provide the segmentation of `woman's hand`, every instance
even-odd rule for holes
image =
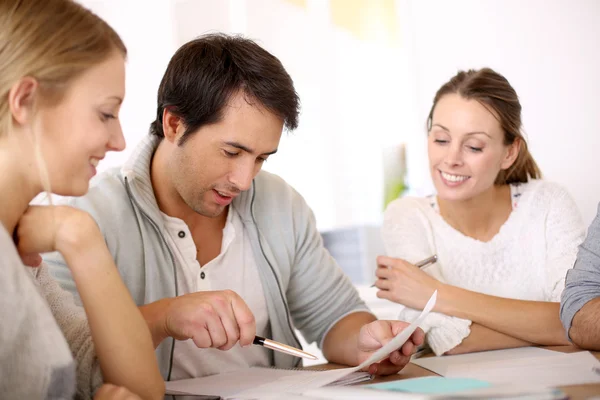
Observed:
[[[384,256],[379,256],[377,259],[378,267],[376,273],[378,279],[374,284],[379,290],[376,297],[387,299],[415,309],[422,310],[435,290],[439,290],[443,288],[444,284],[427,274],[417,267],[403,260]],[[435,310],[438,308],[436,304]]]
[[[103,384],[98,390],[94,396],[94,400],[141,400],[141,398],[128,390],[124,387],[111,384]]]
[[[95,240],[102,240],[102,236],[95,222],[87,212],[67,206],[30,206],[19,220],[16,230],[15,239],[20,255],[29,255],[55,251],[59,251],[65,258],[72,252],[87,248]]]

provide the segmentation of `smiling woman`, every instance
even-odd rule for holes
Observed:
[[[125,143],[118,117],[119,110],[124,96],[125,71],[123,55],[115,51],[109,55],[107,59],[91,67],[74,79],[62,96],[61,101],[48,107],[40,107],[37,111],[43,135],[38,131],[41,153],[50,181],[50,189],[55,193],[61,195],[82,195],[87,192],[89,181],[96,173],[96,168],[107,152],[124,150]]]
[[[583,239],[584,227],[576,206],[567,192],[557,185],[544,181],[521,133],[521,106],[516,92],[503,76],[488,68],[460,72],[437,91],[428,119],[428,151],[430,170],[437,194],[426,198],[402,198],[391,203],[385,212],[383,236],[388,257],[379,257],[377,275],[378,296],[406,305],[401,318],[410,320],[434,290],[438,290],[438,303],[426,322],[427,340],[437,355],[522,346],[532,344],[550,345],[568,343],[557,313],[566,272],[573,264],[578,246]],[[423,271],[411,263],[437,253],[437,263]]]
[[[30,206],[31,199],[44,190],[58,194],[76,196],[85,194],[98,163],[108,151],[121,151],[125,145],[118,118],[119,108],[124,96],[124,76],[125,46],[115,31],[101,19],[75,2],[67,0],[0,0],[0,178],[0,349],[0,393],[6,398],[78,398],[115,399],[163,398],[164,388],[146,324],[123,284],[97,225],[88,213],[68,207]],[[80,294],[85,312],[75,304],[71,295],[62,290],[50,275],[45,264],[39,266],[39,253],[59,251],[65,258]],[[28,269],[21,260],[34,264],[38,268]]]

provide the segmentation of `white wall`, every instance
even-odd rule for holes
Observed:
[[[172,0],[152,0],[143,2],[139,0],[77,0],[103,18],[118,32],[128,49],[128,59],[126,67],[126,95],[120,115],[121,122],[127,145],[125,151],[118,153],[109,153],[100,165],[99,170],[122,164],[139,141],[147,134],[150,123],[154,120],[156,112],[156,95],[160,81],[170,59],[177,48],[175,21]]]
[[[378,224],[381,218],[383,189],[382,168],[382,148],[404,142],[408,142],[409,182],[414,193],[423,194],[431,190],[426,164],[425,141],[425,121],[435,90],[460,68],[492,67],[505,75],[520,94],[524,112],[524,122],[532,151],[546,177],[567,187],[575,198],[587,223],[595,214],[595,207],[600,198],[600,183],[595,173],[593,160],[600,145],[600,120],[595,116],[600,104],[600,26],[594,22],[600,17],[600,2],[593,0],[397,0],[399,35],[396,45],[383,42],[361,40],[343,29],[332,25],[327,0],[307,0],[307,9],[279,0],[84,0],[85,4],[105,18],[122,36],[130,51],[127,72],[127,95],[121,115],[128,146],[125,152],[108,157],[100,168],[121,164],[144,134],[155,115],[156,90],[170,57],[182,43],[205,32],[218,30],[242,33],[256,40],[278,57],[293,77],[303,105],[299,129],[294,133],[284,135],[278,154],[265,165],[266,169],[280,174],[299,190],[314,209],[320,229],[363,224]],[[348,8],[357,3],[348,0]]]

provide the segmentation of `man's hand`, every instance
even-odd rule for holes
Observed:
[[[402,321],[394,321],[378,320],[362,326],[360,330],[358,338],[358,361],[361,363],[370,357],[370,355],[382,347],[395,337],[399,333],[410,324]],[[424,332],[418,327],[404,345],[399,349],[393,352],[385,359],[368,367],[369,374],[386,375],[395,374],[403,368],[410,361],[410,357],[415,351],[417,346],[421,345],[424,341]]]
[[[221,350],[229,350],[238,342],[243,346],[251,345],[256,334],[256,328],[254,315],[241,297],[233,291],[227,290],[223,291],[212,291],[198,292],[162,300],[140,307],[141,312],[148,323],[156,347],[167,337],[172,337],[178,340],[192,339],[198,348],[217,348]]]

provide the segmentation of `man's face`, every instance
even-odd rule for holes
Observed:
[[[283,120],[259,104],[247,100],[242,92],[233,96],[225,108],[222,120],[215,124],[204,126],[195,132],[181,145],[176,147],[170,155],[167,167],[174,188],[183,201],[197,213],[207,217],[218,217],[237,195],[250,188],[252,181],[261,169],[264,162],[269,156],[277,151],[283,128]]]

